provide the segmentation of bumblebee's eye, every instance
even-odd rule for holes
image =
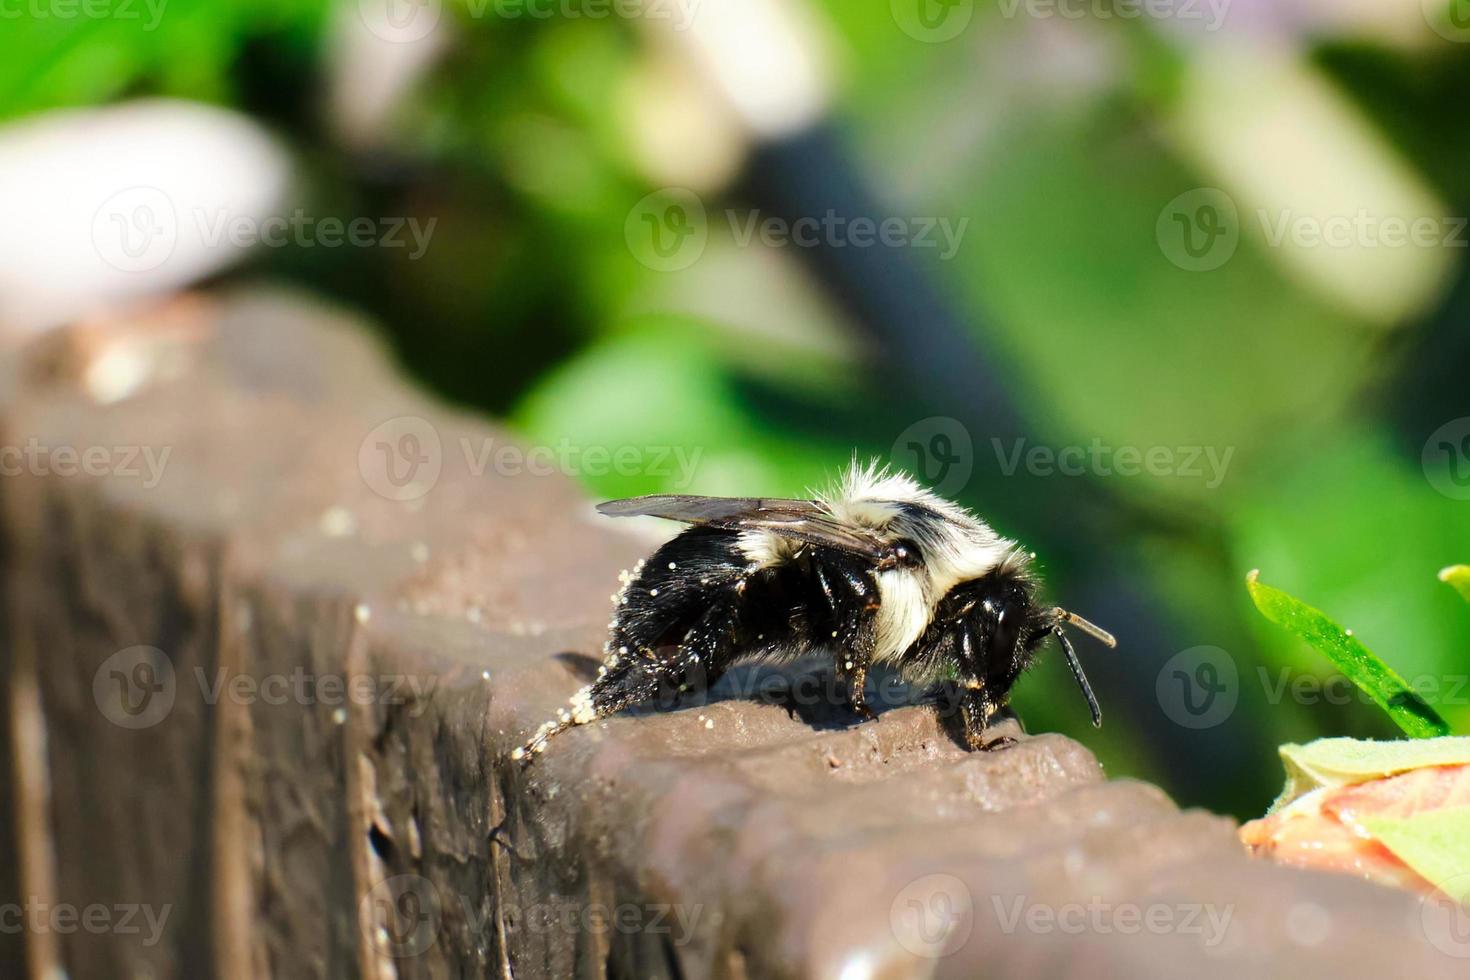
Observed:
[[[1002,599],[986,599],[984,605],[991,627],[986,645],[989,662],[993,664],[1006,663],[1014,656],[1025,617],[1023,608],[1020,604]]]
[[[1009,652],[1014,650],[1018,641],[1022,617],[1014,606],[1007,605],[1002,608],[996,629],[995,644],[999,651]]]

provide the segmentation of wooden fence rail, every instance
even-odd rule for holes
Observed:
[[[812,713],[748,697],[602,723],[565,735],[528,774],[505,763],[505,752],[578,687],[600,643],[616,577],[647,545],[599,524],[570,480],[515,465],[518,451],[499,430],[434,404],[399,380],[360,326],[286,293],[254,292],[180,301],[127,320],[88,324],[40,342],[6,363],[0,407],[0,522],[4,540],[0,848],[0,976],[33,978],[518,977],[1432,976],[1456,971],[1412,897],[1344,878],[1293,872],[1246,860],[1226,819],[1177,809],[1159,789],[1105,778],[1086,748],[1046,734],[999,754],[964,754],[923,707],[895,707],[865,726],[812,725]]]

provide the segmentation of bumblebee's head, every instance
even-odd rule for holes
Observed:
[[[1033,651],[1049,637],[1055,637],[1062,650],[1072,674],[1088,703],[1094,725],[1101,724],[1100,708],[1064,627],[1073,626],[1113,648],[1117,643],[1111,634],[1076,615],[1060,608],[1037,604],[1034,584],[1024,576],[1001,574],[992,577],[984,586],[973,614],[979,618],[982,649],[974,651],[980,662],[969,666],[1006,689],[1029,660]]]

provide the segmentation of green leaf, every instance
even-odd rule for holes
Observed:
[[[1440,580],[1454,587],[1466,600],[1470,602],[1470,565],[1461,564],[1448,567],[1440,571],[1439,576]]]
[[[1424,812],[1406,818],[1366,817],[1363,824],[1374,837],[1411,868],[1457,902],[1470,903],[1470,807],[1456,807]]]
[[[1354,636],[1323,613],[1280,590],[1259,582],[1257,570],[1247,576],[1248,590],[1255,605],[1266,618],[1296,635],[1323,654],[1350,680],[1382,707],[1403,731],[1416,739],[1449,735],[1449,725],[1396,672],[1360,643]]]

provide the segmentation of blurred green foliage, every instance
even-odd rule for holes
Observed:
[[[1097,546],[1136,558],[1179,630],[1173,649],[1211,643],[1228,650],[1240,669],[1242,700],[1227,724],[1259,757],[1206,801],[1250,816],[1271,799],[1275,744],[1331,734],[1388,734],[1374,707],[1272,700],[1267,679],[1283,668],[1321,678],[1329,668],[1300,642],[1254,616],[1238,584],[1251,567],[1335,614],[1407,676],[1465,674],[1470,616],[1434,572],[1470,556],[1467,503],[1436,492],[1420,468],[1426,432],[1403,426],[1397,376],[1418,357],[1423,324],[1386,328],[1357,321],[1293,279],[1259,241],[1246,236],[1229,264],[1205,275],[1166,262],[1154,234],[1161,207],[1180,193],[1216,180],[1170,138],[1180,80],[1195,50],[1140,22],[1030,24],[983,13],[961,41],[923,45],[896,28],[888,5],[822,1],[838,43],[840,118],[861,166],[898,212],[971,219],[960,254],[933,268],[943,290],[989,330],[974,339],[1011,379],[1040,445],[1209,446],[1232,452],[1227,477],[1216,488],[1180,475],[1112,477],[1107,488],[1133,508],[1120,538]],[[527,438],[552,444],[676,446],[700,461],[691,485],[673,486],[678,472],[588,476],[589,492],[609,496],[661,491],[793,494],[824,483],[855,454],[887,456],[913,411],[833,306],[771,271],[772,260],[712,222],[709,251],[688,274],[660,273],[639,263],[623,240],[628,210],[654,186],[629,138],[629,80],[647,67],[650,44],[636,26],[611,20],[472,17],[458,3],[452,43],[395,112],[385,146],[357,150],[336,140],[325,94],[333,17],[346,11],[315,0],[170,0],[154,26],[140,0],[138,20],[50,17],[7,21],[0,37],[0,113],[5,117],[155,94],[237,106],[288,140],[316,213],[437,216],[431,251],[417,263],[400,250],[264,250],[236,275],[292,278],[375,314],[412,370],[448,398],[506,415]],[[1450,202],[1470,202],[1467,45],[1403,47],[1300,37],[1294,43],[1399,157]],[[1178,784],[1155,748],[1182,735],[1161,713],[1110,714],[1108,727],[1094,735],[1061,667],[1048,659],[1018,689],[1017,708],[1033,729],[1053,727],[1086,737],[1112,771]],[[1036,35],[1065,42],[1070,31],[1088,65],[1048,67]],[[1007,484],[990,478],[971,487],[964,501],[987,513],[998,504]],[[1458,730],[1470,725],[1470,691],[1439,708]],[[1470,407],[1428,402],[1417,415],[1446,423]],[[975,432],[977,468],[996,469],[988,436]],[[1057,593],[1067,595],[1069,568],[1049,562]]]
[[[246,93],[238,74],[248,45],[268,39],[281,56],[307,67],[319,54],[328,4],[319,0],[175,0],[63,0],[57,3],[8,4],[0,41],[0,114],[10,116],[39,110],[97,103],[139,94],[165,95],[224,103],[240,103]]]

